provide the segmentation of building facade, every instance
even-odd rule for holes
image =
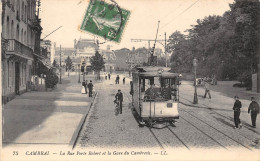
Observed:
[[[36,72],[35,60],[39,56],[40,52],[40,41],[41,29],[39,15],[36,15],[36,11],[37,3],[35,0],[2,0],[2,30],[1,37],[3,46],[2,47],[2,90],[3,102],[5,103],[14,98],[18,94],[26,92],[29,87],[29,83],[32,75]]]

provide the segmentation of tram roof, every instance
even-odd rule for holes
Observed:
[[[179,74],[177,73],[168,72],[170,71],[170,68],[166,67],[152,66],[144,66],[142,67],[138,67],[136,68],[138,71],[139,76],[146,77],[157,77],[170,78],[174,78],[179,76]]]

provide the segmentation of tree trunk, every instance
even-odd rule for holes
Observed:
[[[68,71],[68,78],[69,76],[69,69]]]
[[[100,80],[100,71],[97,71],[97,80]]]

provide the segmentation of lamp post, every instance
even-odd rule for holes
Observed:
[[[81,68],[80,70],[80,64],[78,64],[78,77],[79,75],[78,79],[78,83],[82,83],[80,81],[80,72]]]
[[[193,59],[194,73],[194,83],[195,81],[194,88],[194,97],[193,104],[198,104],[197,90],[196,86],[197,86],[196,78],[196,74],[197,62],[198,62],[196,58]]]
[[[61,78],[61,74],[62,70],[61,67],[62,69],[61,64],[61,44],[60,47],[60,82],[58,83],[62,84]]]

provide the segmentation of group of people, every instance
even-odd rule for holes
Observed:
[[[120,77],[119,76],[118,74],[115,80],[115,83],[118,84],[119,84]],[[123,79],[123,84],[125,84],[125,76]]]
[[[89,84],[87,80],[86,80],[82,82],[82,88],[81,93],[84,94],[88,94],[89,92],[89,97],[92,97],[94,85],[92,84],[92,80],[90,80]]]
[[[240,114],[242,106],[242,105],[241,101],[240,101],[238,96],[236,96],[234,97],[235,101],[233,108],[234,112],[234,118],[235,128],[234,126],[235,130],[237,128],[241,128],[242,126],[241,122],[240,121]],[[249,106],[248,110],[248,113],[252,114],[251,115],[251,119],[253,129],[254,128],[256,128],[256,122],[257,114],[259,114],[259,105],[256,101],[254,97],[251,97],[251,101],[252,101]]]
[[[111,75],[112,74],[108,73],[109,74],[105,73],[105,79],[106,81],[108,77],[109,81],[111,77]]]

